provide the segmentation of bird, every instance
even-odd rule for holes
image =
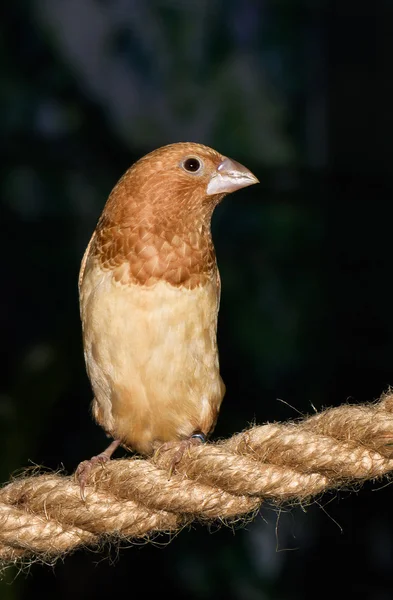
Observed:
[[[174,461],[179,461],[188,444],[204,442],[214,429],[225,392],[225,386],[220,375],[217,341],[217,324],[221,286],[211,231],[211,220],[214,209],[227,194],[260,182],[247,168],[207,146],[192,142],[177,142],[159,148],[142,157],[125,172],[110,194],[83,257],[79,275],[79,292],[85,362],[93,393],[92,413],[95,420],[113,440],[105,451],[80,464],[76,472],[82,496],[93,464],[107,462],[118,446],[145,455],[152,454],[157,446],[179,442],[180,446]]]

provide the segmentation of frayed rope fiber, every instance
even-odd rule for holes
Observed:
[[[169,474],[176,447],[157,452],[150,460],[136,458],[113,460],[103,466],[94,467],[86,489],[86,501],[82,502],[79,486],[72,477],[51,473],[30,475],[28,471],[0,489],[0,559],[2,566],[38,560],[50,562],[81,546],[98,547],[104,543],[145,539],[158,532],[175,532],[196,519],[203,522],[234,520],[256,512],[264,500],[277,503],[290,502],[308,502],[322,492],[382,477],[393,470],[393,390],[389,390],[377,403],[363,405],[345,405],[329,409],[295,422],[268,424],[251,428],[224,441],[191,447],[183,456],[174,473]]]

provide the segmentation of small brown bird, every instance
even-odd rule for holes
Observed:
[[[114,440],[106,451],[79,466],[77,474],[83,491],[92,463],[106,461],[120,444],[144,454],[150,454],[156,445],[176,441],[204,440],[214,427],[225,390],[220,374],[216,334],[220,295],[220,281],[210,227],[213,210],[226,194],[258,182],[257,178],[243,166],[208,147],[195,143],[175,143],[155,150],[138,161],[124,174],[111,193],[84,255],[79,276],[80,304],[86,365],[94,394],[93,417]]]

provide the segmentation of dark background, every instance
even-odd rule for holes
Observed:
[[[89,416],[91,394],[83,363],[76,280],[82,255],[110,189],[127,167],[145,152],[172,141],[191,140],[205,143],[249,166],[262,183],[229,197],[216,211],[212,226],[223,283],[219,335],[222,374],[228,389],[215,435],[227,437],[252,421],[283,420],[329,405],[373,400],[393,382],[393,323],[391,305],[391,279],[393,88],[393,7],[390,1],[204,0],[33,0],[3,3],[0,18],[0,134],[1,366],[0,394],[1,476],[5,483],[12,472],[32,463],[73,471],[79,461],[103,449],[107,439]],[[252,524],[237,530],[196,526],[169,541],[165,537],[116,552],[78,552],[52,567],[36,565],[15,579],[11,570],[0,587],[1,600],[118,598],[121,593],[131,596],[209,599],[281,600],[348,598],[383,600],[393,597],[393,546],[392,487],[374,483],[365,486],[359,494],[331,494],[304,510],[264,508]]]

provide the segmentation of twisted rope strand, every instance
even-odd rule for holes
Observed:
[[[275,502],[304,502],[325,491],[381,477],[393,470],[393,392],[388,391],[377,403],[357,406],[346,405],[326,410],[297,422],[273,423],[251,428],[224,441],[191,447],[184,455],[174,474],[168,475],[177,447],[159,451],[150,459],[133,458],[110,461],[105,467],[98,466],[93,469],[86,491],[86,502],[81,501],[79,486],[72,477],[51,473],[31,475],[27,474],[13,480],[0,490],[0,561],[3,566],[27,560],[51,561],[81,546],[96,547],[107,541],[121,541],[146,538],[157,532],[175,532],[196,519],[203,521],[232,519],[246,516],[257,510],[265,498]]]

